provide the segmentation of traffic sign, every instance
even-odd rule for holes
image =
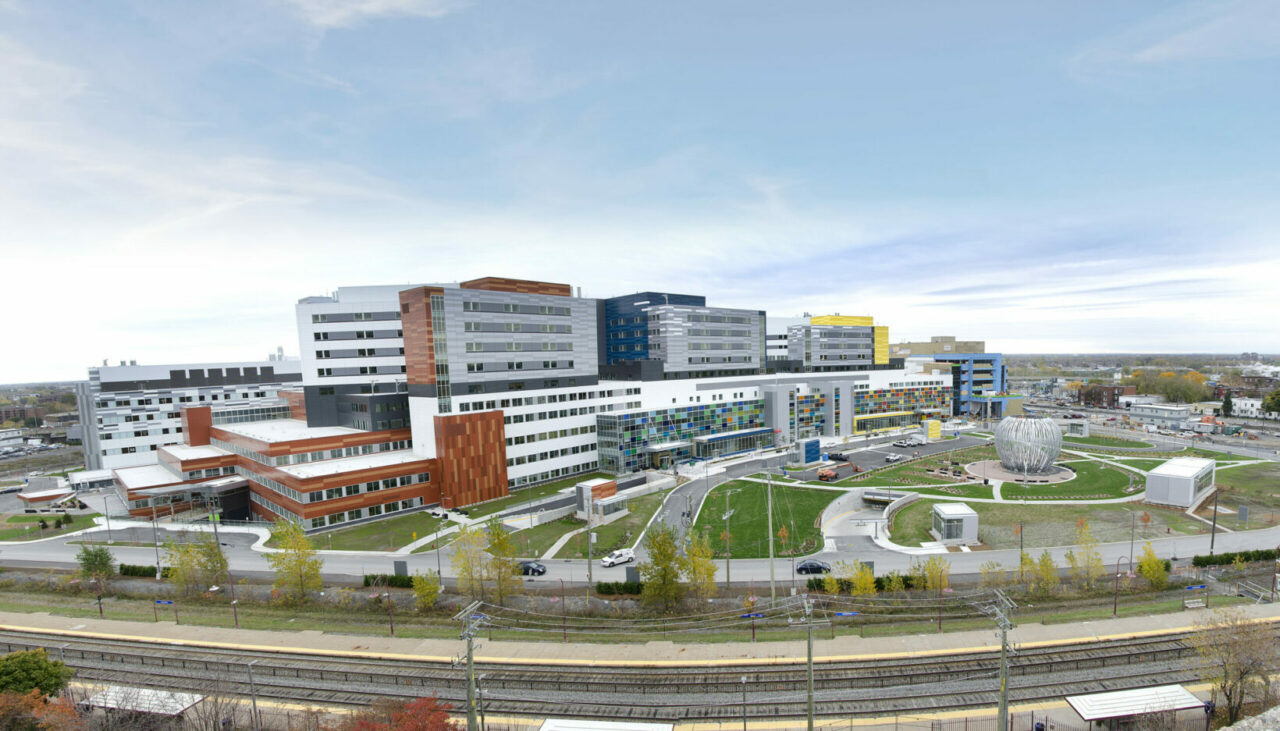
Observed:
[[[745,614],[741,614],[741,618],[763,618],[766,616],[762,613],[749,613]]]
[[[1207,588],[1207,585],[1202,584],[1198,585],[1188,586],[1184,588],[1187,590],[1202,590]]]
[[[856,611],[850,612],[836,612],[834,616],[856,616],[860,614],[860,613]]]
[[[161,605],[171,605],[175,603],[171,600],[155,600],[155,603]]]

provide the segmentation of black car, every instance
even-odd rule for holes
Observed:
[[[468,510],[460,508],[454,508],[454,512],[458,513],[464,516],[469,516],[470,512]]]
[[[543,576],[546,572],[546,566],[536,561],[524,561],[519,564],[520,571],[522,575]]]
[[[815,560],[806,560],[796,565],[796,572],[799,574],[823,574],[830,573],[831,569],[830,565],[824,562]]]
[[[830,461],[847,462],[849,458],[847,454],[835,452],[828,454]]]

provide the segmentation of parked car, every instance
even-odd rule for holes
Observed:
[[[890,463],[895,463],[904,459],[904,456],[900,454],[890,454],[885,457],[885,462]]]
[[[522,561],[519,565],[521,574],[527,576],[543,576],[546,572],[546,566],[536,561]]]
[[[459,508],[457,508],[453,510],[461,515],[468,516],[470,514],[468,510]]]
[[[847,462],[849,458],[847,454],[835,452],[828,454],[830,461]]]
[[[811,559],[803,561],[796,565],[796,572],[799,574],[823,574],[830,573],[831,569],[830,565],[824,562]]]
[[[620,564],[635,561],[634,551],[631,549],[619,549],[602,558],[601,562],[603,566],[608,567]]]

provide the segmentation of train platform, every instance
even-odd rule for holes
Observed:
[[[69,636],[108,635],[153,642],[344,655],[388,655],[419,658],[425,661],[449,662],[462,655],[465,645],[461,640],[400,638],[322,633],[318,631],[272,631],[178,625],[171,621],[143,622],[64,617],[42,613],[0,612],[0,630],[21,628],[65,633]],[[762,665],[804,663],[806,649],[804,641],[768,642],[685,643],[674,641],[653,641],[633,644],[489,641],[481,633],[476,639],[476,660],[483,662],[546,664],[579,664],[587,666],[658,666],[735,665],[755,661]],[[828,640],[824,627],[814,630],[815,660],[848,660],[863,657],[920,656],[999,649],[995,629],[868,638],[843,636]],[[1101,639],[1145,636],[1191,629],[1211,610],[1200,609],[1175,613],[1066,624],[1043,624],[1024,621],[1010,632],[1010,641],[1023,647],[1048,646]],[[1280,619],[1280,604],[1238,605],[1250,617]]]

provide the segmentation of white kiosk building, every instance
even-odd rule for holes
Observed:
[[[1169,460],[1148,473],[1144,502],[1187,508],[1191,506],[1195,499],[1201,492],[1213,486],[1216,463],[1211,459],[1180,457]]]
[[[978,514],[970,507],[963,503],[939,502],[932,506],[932,532],[935,538],[945,545],[973,545],[978,543]]]

